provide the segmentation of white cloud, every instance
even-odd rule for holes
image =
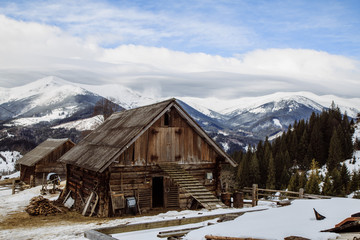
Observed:
[[[104,48],[98,45],[93,41],[72,36],[59,28],[37,23],[19,21],[0,15],[0,86],[14,86],[47,75],[56,75],[70,81],[85,83],[120,83],[138,90],[143,90],[148,87],[152,87],[154,94],[160,94],[164,96],[217,96],[225,98],[254,95],[258,95],[280,91],[310,91],[320,94],[332,94],[351,97],[357,97],[360,89],[360,66],[359,61],[344,57],[314,50],[300,49],[268,49],[251,51],[240,56],[230,57],[224,57],[202,53],[188,53],[170,50],[166,48],[149,47],[138,45],[121,45],[115,48]]]

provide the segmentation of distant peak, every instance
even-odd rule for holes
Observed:
[[[42,78],[35,81],[34,83],[37,83],[45,85],[45,84],[48,85],[57,85],[61,86],[62,85],[73,84],[61,78],[54,76],[48,76],[43,78]]]

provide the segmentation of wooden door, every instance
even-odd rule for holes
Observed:
[[[152,161],[161,162],[173,162],[181,160],[183,156],[184,143],[183,138],[183,132],[182,128],[176,127],[160,127],[158,128],[152,128],[150,132],[149,143],[149,155]]]

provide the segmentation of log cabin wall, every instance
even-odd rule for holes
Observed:
[[[128,166],[136,166],[155,165],[164,162],[169,162],[181,164],[208,164],[210,163],[215,164],[219,156],[213,148],[198,134],[190,126],[178,113],[173,107],[170,112],[164,115],[157,121],[134,142],[119,158],[119,163]],[[168,125],[164,125],[167,121]]]
[[[35,176],[35,166],[32,166],[20,165],[20,180],[30,185],[30,181],[31,175]]]
[[[65,196],[71,191],[70,196],[75,200],[74,207],[77,211],[82,212],[83,208],[87,199],[90,195],[93,190],[99,195],[99,203],[96,210],[97,216],[102,217],[106,217],[110,216],[110,208],[109,185],[109,172],[99,173],[82,168],[71,165],[67,165],[67,183],[65,192],[61,195],[60,199],[64,200]]]
[[[117,162],[113,163],[110,168],[110,181],[111,191],[124,193],[125,198],[131,196],[139,197],[140,209],[147,210],[153,208],[153,197],[152,190],[154,177],[162,177],[164,186],[164,201],[163,206],[166,208],[177,207],[184,208],[188,207],[191,199],[190,195],[178,188],[174,182],[157,166],[158,163],[169,162],[179,164],[209,190],[215,195],[218,195],[220,190],[219,177],[220,173],[219,156],[204,139],[200,137],[178,113],[175,109],[171,109],[171,111],[165,114],[146,131],[126,150],[120,156]],[[206,179],[206,173],[212,173],[213,180]]]

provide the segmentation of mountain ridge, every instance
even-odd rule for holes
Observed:
[[[319,96],[310,92],[279,92],[259,97],[247,97],[226,100],[217,98],[175,97],[184,108],[217,142],[230,151],[244,149],[248,145],[255,144],[266,137],[273,137],[281,135],[295,120],[308,119],[312,112],[318,113],[325,109],[330,107],[334,100],[342,112],[353,118],[360,112],[360,98],[352,98],[348,99],[330,95]],[[109,85],[88,85],[72,83],[60,78],[51,76],[38,80],[26,85],[10,89],[0,88],[0,112],[2,116],[9,115],[8,118],[12,120],[12,126],[24,124],[29,126],[41,122],[51,122],[50,126],[55,128],[60,126],[68,128],[82,126],[81,131],[86,130],[83,126],[96,126],[92,124],[70,123],[76,120],[83,121],[90,118],[95,104],[99,99],[108,98],[126,109],[134,108],[164,100],[165,98],[150,94],[145,95],[123,86],[115,84]],[[5,111],[8,107],[15,115]]]

